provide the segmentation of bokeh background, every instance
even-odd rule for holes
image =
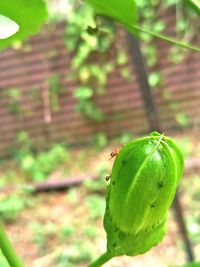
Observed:
[[[110,174],[113,162],[109,154],[129,141],[159,128],[167,135],[174,137],[182,149],[186,162],[185,173],[179,188],[179,199],[187,228],[187,232],[195,258],[200,261],[200,214],[199,210],[200,190],[200,154],[199,149],[200,115],[200,54],[174,46],[145,34],[140,34],[140,43],[129,35],[118,25],[107,19],[95,18],[92,8],[78,1],[48,0],[49,19],[38,34],[23,42],[17,42],[10,48],[0,52],[0,212],[0,219],[4,223],[10,238],[27,266],[42,267],[61,267],[86,266],[93,259],[105,250],[106,240],[102,222],[105,206],[106,176]],[[199,17],[186,9],[181,1],[174,1],[144,0],[139,2],[139,19],[141,25],[158,33],[164,33],[199,47],[200,42]],[[123,257],[114,259],[104,266],[142,266],[155,267],[178,266],[187,262],[188,254],[184,244],[182,231],[171,208],[168,226],[168,233],[161,244],[144,255],[133,258]],[[2,255],[0,265],[8,267]]]

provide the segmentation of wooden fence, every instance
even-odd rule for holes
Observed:
[[[36,147],[44,147],[52,143],[63,141],[72,144],[78,144],[83,143],[91,139],[96,133],[103,132],[109,137],[113,137],[128,132],[136,134],[148,131],[148,125],[143,102],[140,91],[140,87],[136,75],[134,63],[129,58],[127,65],[131,71],[132,78],[131,82],[123,78],[120,74],[120,67],[116,68],[109,76],[105,93],[97,98],[95,101],[101,108],[105,116],[104,120],[100,122],[95,122],[88,119],[76,111],[76,107],[77,101],[74,97],[73,92],[77,85],[76,82],[69,81],[70,65],[72,55],[68,53],[65,46],[63,37],[65,28],[64,23],[31,38],[25,46],[21,49],[9,49],[0,53],[0,151],[1,156],[7,155],[16,144],[16,137],[19,132],[26,131],[30,136]],[[153,89],[153,93],[162,123],[162,128],[167,129],[177,127],[177,113],[181,120],[187,119],[191,124],[199,125],[200,101],[200,54],[189,52],[182,63],[173,65],[166,56],[171,46],[161,41],[155,41],[158,48],[158,63],[155,69],[160,70],[162,76],[160,88]],[[49,95],[50,79],[58,77],[58,86],[63,89],[58,94],[58,105],[57,109],[52,109]],[[107,58],[115,56],[115,49],[109,54]],[[172,23],[174,21],[169,19],[168,24]]]

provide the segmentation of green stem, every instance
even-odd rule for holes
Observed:
[[[169,42],[169,43],[177,45],[184,48],[192,50],[196,52],[200,52],[200,48],[198,47],[193,46],[189,44],[185,43],[182,42],[172,38],[165,35],[164,35],[157,33],[151,31],[140,27],[135,25],[127,25],[123,24],[132,32],[136,30],[147,34],[165,41]]]
[[[23,267],[23,265],[19,258],[18,257],[13,247],[12,246],[10,241],[7,236],[6,232],[5,232],[2,224],[0,222],[0,248],[2,251],[7,260],[11,267]]]
[[[99,267],[101,266],[110,260],[112,257],[108,252],[106,252],[103,254],[92,263],[87,267]]]

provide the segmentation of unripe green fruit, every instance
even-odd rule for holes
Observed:
[[[154,132],[148,136],[126,144],[120,151],[115,160],[113,167],[109,186],[107,192],[106,212],[104,218],[104,226],[107,233],[108,242],[107,247],[108,252],[113,256],[122,255],[128,255],[132,256],[144,253],[160,242],[166,232],[165,227],[168,211],[173,199],[180,179],[183,173],[183,166],[184,164],[183,157],[179,149],[171,139],[156,132]]]

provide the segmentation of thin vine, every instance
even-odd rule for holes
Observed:
[[[102,109],[94,102],[96,97],[104,94],[109,75],[117,66],[121,66],[121,76],[125,79],[129,79],[129,71],[125,66],[127,62],[127,57],[126,52],[115,44],[117,29],[111,21],[107,19],[103,19],[96,16],[93,9],[88,5],[78,3],[76,0],[70,2],[73,10],[75,10],[68,15],[67,22],[65,40],[66,47],[69,52],[73,54],[73,58],[71,62],[71,68],[72,70],[70,74],[72,79],[78,82],[74,92],[74,96],[77,101],[76,110],[89,119],[97,121],[101,121],[105,118]],[[113,46],[116,51],[116,54],[109,63],[107,59]]]

